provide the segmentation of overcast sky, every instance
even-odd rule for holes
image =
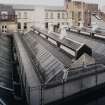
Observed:
[[[9,4],[7,3],[12,4],[32,4],[39,5],[37,4],[42,5],[61,5],[59,6],[64,5],[64,0],[0,0],[0,3],[4,3]],[[86,1],[91,2],[98,3],[96,2],[101,2],[101,4],[105,5],[105,0],[82,0],[86,2]]]
[[[16,3],[21,4],[34,4],[38,5],[36,4],[43,5],[63,5],[64,4],[64,0],[0,0],[0,3],[4,3],[9,4],[7,3],[12,4],[18,4]]]

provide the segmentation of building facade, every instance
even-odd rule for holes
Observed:
[[[65,8],[67,11],[69,15],[69,17],[72,21],[72,25],[75,26],[83,26],[87,27],[91,26],[91,13],[93,12],[97,12],[98,10],[98,4],[92,4],[78,1],[66,0],[65,1]]]
[[[34,25],[34,13],[35,9],[34,11],[34,6],[24,5],[13,5],[14,11],[15,9],[15,13],[17,16],[17,28],[15,28],[19,31],[29,31],[31,26]]]
[[[52,27],[52,29],[55,33],[56,32],[64,26],[67,27],[70,23],[68,21],[68,14],[64,9],[63,7],[54,7],[56,8],[53,7],[51,8],[46,8],[45,11],[45,28],[48,29]]]
[[[0,32],[2,33],[11,32],[15,32],[16,30],[17,18],[15,14],[15,10],[11,7],[13,6],[5,5],[0,5]]]
[[[15,13],[17,16],[17,30],[20,31],[29,31],[32,26],[34,26],[42,28],[48,30],[50,30],[58,32],[59,30],[62,26],[66,26],[66,27],[70,24],[67,19],[68,19],[68,15],[66,11],[65,12],[64,7],[59,7],[51,6],[53,7],[45,6],[38,6],[22,5],[14,5],[13,7],[15,11]]]
[[[47,30],[52,30],[50,31],[58,32],[59,30],[62,26],[66,26],[67,27],[70,23],[68,21],[68,15],[66,11],[65,12],[64,7],[60,7],[52,6],[53,7],[45,6],[38,6],[40,7],[36,7],[35,10],[35,15],[36,13],[35,18],[35,25],[43,28]]]
[[[48,6],[43,6],[25,5],[15,5],[11,6],[5,5],[0,5],[0,29],[2,32],[11,31],[24,31],[26,32],[30,30],[32,26],[40,27],[41,28],[52,31],[57,32],[59,32],[62,27],[80,26],[82,25],[88,27],[86,26],[91,26],[91,13],[94,11],[98,11],[98,5],[96,4],[88,4],[77,1],[65,0],[65,10],[64,7]],[[2,19],[2,15],[4,16]]]

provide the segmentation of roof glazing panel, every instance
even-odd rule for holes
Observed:
[[[35,58],[37,58],[37,60],[39,64],[40,68],[39,66],[39,70],[41,73],[41,75],[43,75],[45,79],[46,84],[48,82],[55,76],[60,72],[65,69],[64,66],[64,64],[62,63],[56,58],[48,51],[45,49],[43,45],[37,42],[36,44],[36,42],[33,38],[33,35],[32,38],[28,38],[26,34],[24,37],[25,42],[31,50],[32,51]],[[30,47],[33,46],[34,46],[34,50]],[[27,43],[28,40],[28,45]]]

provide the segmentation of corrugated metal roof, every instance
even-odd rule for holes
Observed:
[[[12,70],[13,68],[12,69],[11,56],[11,50],[10,45],[11,47],[10,41],[7,37],[3,36],[0,36],[0,86],[2,86],[8,88],[12,88]]]
[[[12,95],[13,91],[13,86],[12,82],[13,83],[12,73],[13,69],[12,58],[11,52],[12,54],[11,47],[11,40],[8,36],[0,35],[0,97],[3,101],[5,103],[9,105],[13,104],[13,93]]]

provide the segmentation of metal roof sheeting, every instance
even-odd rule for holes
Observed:
[[[11,44],[11,43],[9,38],[5,36],[0,36],[0,86],[2,86],[8,88],[12,88],[12,68],[13,70],[12,66],[12,62],[11,59],[12,61],[11,57],[12,59],[11,54],[11,46],[10,48]]]
[[[13,77],[12,71],[13,73],[13,67],[12,56],[11,41],[10,37],[5,35],[0,35],[0,97],[2,100],[4,102],[9,105],[13,104],[13,91],[14,93],[13,88],[13,83],[12,85],[13,81],[13,79],[12,75]]]

